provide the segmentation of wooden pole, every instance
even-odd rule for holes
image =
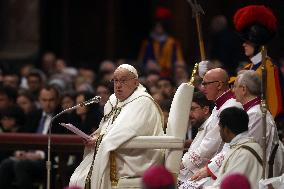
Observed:
[[[205,60],[206,58],[205,52],[204,43],[202,32],[202,28],[201,23],[200,14],[196,14],[195,20],[196,20],[197,29],[198,37],[199,45],[200,53],[201,61]]]
[[[192,9],[193,17],[195,17],[197,29],[199,45],[200,53],[201,62],[202,61],[206,59],[204,44],[204,42],[202,32],[202,28],[201,23],[200,14],[204,14],[204,12],[202,8],[197,2],[198,1],[194,0],[194,2],[191,1],[193,0],[188,0],[189,3]]]
[[[263,155],[263,167],[262,178],[265,179],[266,167],[267,163],[266,158],[266,134],[267,126],[266,117],[267,111],[266,94],[267,76],[266,64],[267,54],[267,50],[265,46],[262,46],[261,48],[262,62],[261,69],[262,73],[261,82],[261,103],[262,119],[262,123],[263,129],[262,127],[263,133],[262,137]]]

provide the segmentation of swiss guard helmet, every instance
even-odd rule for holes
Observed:
[[[248,41],[258,46],[263,45],[264,45],[272,39],[275,35],[276,34],[277,22],[276,18],[273,13],[270,9],[262,5],[250,5],[240,9],[235,13],[234,18],[234,24],[236,29],[244,40]]]

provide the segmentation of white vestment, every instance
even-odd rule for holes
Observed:
[[[218,123],[219,123],[219,115],[221,111],[229,107],[237,107],[242,108],[242,105],[238,102],[230,95],[231,91],[227,91],[219,97],[216,101],[221,100],[214,108],[210,116],[206,121],[204,127],[205,131],[200,134],[201,135],[199,138],[199,134],[197,134],[196,145],[193,143],[190,147],[187,153],[185,153],[182,159],[182,162],[185,168],[181,170],[178,178],[180,183],[187,182],[190,177],[203,166],[215,155],[220,152],[223,146],[223,143],[220,135]]]
[[[267,161],[266,170],[266,175],[268,175],[268,162],[271,155],[271,153],[274,147],[278,144],[279,144],[278,149],[277,149],[274,161],[273,172],[273,176],[279,176],[283,173],[284,169],[284,150],[283,145],[279,139],[277,131],[276,125],[272,116],[268,110],[266,117],[267,126],[266,133],[266,157]],[[249,136],[253,137],[257,143],[258,142],[262,147],[262,113],[259,104],[256,104],[248,109],[247,111],[249,118],[249,122],[248,129]],[[229,148],[228,144],[225,144],[221,152],[211,159],[211,161],[208,165],[208,168],[210,171],[211,176],[214,178],[216,177],[224,159],[224,157]]]
[[[208,189],[219,188],[221,183],[222,179],[226,176],[233,173],[239,173],[245,175],[248,179],[251,185],[251,189],[258,189],[258,184],[262,176],[262,166],[260,162],[259,162],[254,154],[241,146],[248,146],[252,148],[258,155],[261,160],[262,150],[261,146],[250,137],[247,137],[247,131],[238,135],[230,142],[229,146],[229,150],[226,154],[222,165],[218,173],[217,179],[212,186],[205,187],[203,188]]]
[[[110,152],[115,151],[116,175],[118,179],[125,177],[141,177],[144,171],[151,166],[155,164],[160,164],[163,159],[163,156],[160,150],[146,150],[142,149],[120,150],[117,148],[130,139],[137,136],[159,136],[163,135],[163,117],[157,106],[150,95],[145,92],[145,88],[141,84],[134,92],[132,95],[122,102],[119,102],[115,95],[111,95],[109,101],[106,103],[104,111],[104,117],[101,122],[99,128],[95,133],[105,134],[100,144],[94,161],[94,165],[91,178],[91,189],[111,189],[110,172]],[[90,169],[91,163],[93,161],[94,149],[87,149],[83,160],[71,177],[69,185],[84,188],[87,175]]]
[[[284,172],[281,176],[269,178],[270,179],[261,179],[259,183],[259,189],[269,189],[268,185],[272,185],[274,189],[284,189]]]
[[[273,116],[271,115],[269,111],[267,111],[266,118],[266,158],[267,162],[268,162],[273,150],[276,146],[278,143],[279,145],[275,155],[273,169],[273,175],[271,176],[275,177],[280,176],[284,171],[284,154],[283,145],[279,138],[276,124],[275,124]],[[249,109],[247,112],[249,116],[249,135],[255,139],[262,147],[262,127],[263,129],[262,121],[262,115],[261,108],[259,104],[257,104]],[[267,163],[266,167],[267,175],[268,173],[268,165]]]
[[[204,166],[216,152],[219,147],[220,143],[216,142],[215,143],[215,138],[213,137],[215,133],[210,132],[209,128],[210,122],[211,119],[208,118],[201,126],[188,151],[183,155],[182,162],[184,169],[180,170],[179,180],[184,180],[195,173],[196,171]]]

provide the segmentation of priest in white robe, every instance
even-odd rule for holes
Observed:
[[[182,180],[182,176],[187,178],[200,168],[202,168],[211,158],[216,151],[215,143],[211,141],[215,139],[212,135],[210,138],[210,132],[209,128],[210,120],[209,118],[211,114],[213,107],[213,102],[208,100],[205,95],[201,92],[195,92],[193,96],[190,114],[189,116],[190,120],[190,125],[198,129],[198,133],[192,142],[189,149],[184,155],[182,159],[180,172],[179,176],[179,180]],[[218,144],[217,148],[220,146]]]
[[[203,92],[208,100],[211,100],[215,102],[215,106],[212,112],[210,117],[208,119],[208,126],[206,126],[207,130],[206,134],[201,143],[201,145],[196,148],[195,151],[198,159],[201,159],[202,157],[211,158],[217,154],[221,151],[223,147],[223,143],[219,131],[218,123],[219,121],[219,115],[222,110],[229,107],[237,107],[241,108],[243,106],[235,100],[233,92],[230,89],[228,83],[229,77],[225,70],[220,68],[216,68],[208,71],[205,75],[202,84],[203,88]],[[186,154],[183,158],[183,162],[187,161],[191,161],[191,163],[188,163],[190,169],[186,170],[185,168],[180,172],[179,179],[180,184],[184,183],[184,186],[180,186],[180,188],[191,188],[186,186],[193,184],[194,185],[196,184],[188,180],[192,175],[199,171],[201,166],[196,165],[197,161],[192,161],[192,158],[188,159],[190,157]],[[206,149],[210,149],[210,153],[206,155]]]
[[[217,179],[212,186],[204,187],[206,189],[220,188],[220,184],[223,178],[230,174],[235,173],[239,173],[246,176],[250,183],[252,189],[258,189],[258,184],[262,176],[262,159],[261,157],[263,152],[261,147],[253,138],[248,136],[248,125],[249,119],[247,113],[242,109],[234,107],[225,109],[221,112],[220,117],[219,125],[220,129],[220,134],[223,141],[229,144],[229,150],[226,154],[224,160],[220,169],[219,170]]]
[[[234,91],[237,101],[241,102],[245,110],[249,116],[249,135],[255,139],[261,146],[263,149],[262,138],[263,137],[262,130],[263,126],[262,119],[262,113],[260,105],[261,99],[260,100],[261,90],[261,79],[259,75],[255,72],[251,70],[244,70],[239,73],[234,85]],[[284,150],[283,145],[279,138],[276,124],[273,117],[269,111],[267,111],[266,118],[266,158],[267,162],[266,167],[266,178],[280,176],[284,171]]]
[[[88,146],[85,150],[84,158],[71,177],[69,186],[78,186],[82,188],[103,189],[110,189],[118,184],[121,178],[130,178],[141,177],[144,171],[151,166],[156,164],[160,164],[163,159],[162,150],[146,150],[142,149],[120,150],[119,147],[130,139],[137,136],[159,136],[163,135],[163,117],[158,105],[154,101],[152,97],[147,93],[145,88],[139,83],[136,69],[132,66],[127,64],[123,64],[116,69],[113,76],[114,88],[115,93],[111,95],[104,109],[104,116],[101,121],[99,129],[92,134],[93,139],[88,142]]]
[[[242,103],[244,110],[248,113],[249,119],[248,134],[252,137],[262,146],[262,113],[260,108],[260,104],[261,84],[260,77],[253,71],[248,70],[244,70],[239,73],[234,85],[234,89],[233,90],[237,101]],[[274,176],[279,176],[284,170],[284,149],[283,145],[279,139],[276,125],[272,116],[269,111],[267,111],[266,120],[267,128],[266,139],[266,155],[267,159],[266,168],[266,178]],[[210,161],[207,167],[198,172],[192,177],[197,178],[199,173],[201,178],[205,177],[210,175],[213,179],[216,179],[219,170],[223,162],[225,154],[229,149],[226,143],[223,150],[213,158]]]

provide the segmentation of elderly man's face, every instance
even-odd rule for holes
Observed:
[[[129,72],[128,70],[123,68],[118,68],[114,73],[113,82],[114,80],[114,92],[117,98],[121,101],[123,101],[129,97],[134,91],[138,86],[139,83],[138,80],[133,73]]]
[[[202,85],[203,89],[202,91],[203,91],[206,96],[206,97],[208,100],[212,100],[215,101],[217,97],[218,93],[218,86],[220,85],[220,81],[216,80],[215,78],[210,75],[212,74],[206,74],[203,79]]]
[[[240,85],[238,82],[239,77],[239,75],[235,81],[233,89],[233,91],[235,95],[236,100],[241,103],[243,104],[244,103],[243,101],[245,93],[245,86]]]

